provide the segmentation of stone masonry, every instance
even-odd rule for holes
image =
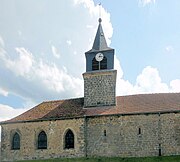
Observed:
[[[118,115],[92,116],[87,116],[79,118],[36,122],[30,122],[7,124],[2,125],[2,161],[10,161],[30,159],[45,159],[63,157],[77,157],[108,156],[131,157],[154,156],[159,156],[160,152],[162,156],[175,155],[180,155],[180,113],[148,113],[146,114]],[[75,149],[64,149],[64,135],[68,128],[72,130],[75,136]],[[47,133],[48,141],[48,148],[45,150],[37,149],[37,135],[42,129]],[[11,146],[12,134],[16,131],[18,131],[21,137],[21,146],[20,150],[11,150]]]
[[[100,70],[102,71],[97,71],[87,72],[83,74],[84,80],[84,107],[103,106],[109,106],[116,105],[116,75],[117,71],[115,70]]]
[[[155,156],[159,156],[160,152],[162,156],[175,155],[180,155],[180,143],[179,145],[180,137],[180,113],[175,113],[161,114],[151,114],[129,115],[122,115],[95,117],[87,120],[87,152],[88,156],[104,156],[113,157],[117,156],[124,157],[132,157]]]
[[[84,141],[84,121],[83,117],[78,119],[60,120],[49,121],[33,122],[28,122],[9,124],[2,125],[2,151],[1,149],[2,155],[2,161],[13,161],[17,160],[36,159],[46,159],[62,157],[80,157],[84,156],[84,150],[85,146]],[[65,132],[70,128],[73,132],[75,137],[74,142],[75,140],[75,148],[73,149],[64,149],[64,136]],[[48,149],[37,149],[37,137],[38,135],[42,130],[46,132],[48,141],[47,148]],[[12,136],[16,130],[20,135],[21,141],[21,145],[20,150],[12,150],[11,147]]]

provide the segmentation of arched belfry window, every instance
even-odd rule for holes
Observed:
[[[100,62],[96,61],[95,56],[92,61],[92,70],[99,70],[99,63]]]
[[[74,148],[74,136],[73,132],[69,129],[66,133],[65,136],[65,149],[69,149]]]
[[[47,136],[45,132],[43,131],[41,131],[38,136],[38,149],[47,149]]]
[[[99,62],[94,58],[96,57],[93,58],[92,63],[92,70],[99,70],[107,69],[107,58],[104,56],[103,60]],[[100,68],[101,69],[99,69],[99,68]]]
[[[19,150],[20,148],[20,136],[17,132],[13,135],[12,142],[12,150]]]
[[[106,69],[107,69],[107,58],[104,56],[103,60],[100,62],[100,68],[101,70]]]

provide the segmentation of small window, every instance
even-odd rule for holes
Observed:
[[[138,133],[140,136],[141,132],[141,128],[138,129]]]
[[[161,144],[159,144],[159,154],[157,155],[162,156]]]
[[[68,130],[65,136],[65,149],[69,149],[74,148],[74,135],[72,131],[70,130]]]
[[[104,130],[104,135],[106,138],[107,133],[106,135],[106,130]]]
[[[16,132],[13,137],[12,142],[12,150],[19,150],[20,148],[20,137],[18,133]]]
[[[38,149],[47,149],[47,136],[45,132],[43,131],[39,133],[38,138]]]

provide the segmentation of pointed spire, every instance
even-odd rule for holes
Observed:
[[[106,41],[102,27],[101,23],[102,21],[101,17],[100,19],[99,17],[99,24],[97,32],[95,38],[92,49],[101,51],[102,50],[109,49],[107,45]]]

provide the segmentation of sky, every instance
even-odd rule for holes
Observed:
[[[116,92],[117,96],[147,93],[165,93],[180,92],[180,7],[180,0],[174,0],[101,0],[101,8],[98,0],[37,0],[0,0],[0,121],[9,119],[23,112],[44,101],[81,97],[83,96],[83,79],[82,75],[85,71],[85,52],[91,49],[97,29],[99,16],[101,16],[103,28],[107,42],[110,47],[115,49],[115,67],[118,71]]]

